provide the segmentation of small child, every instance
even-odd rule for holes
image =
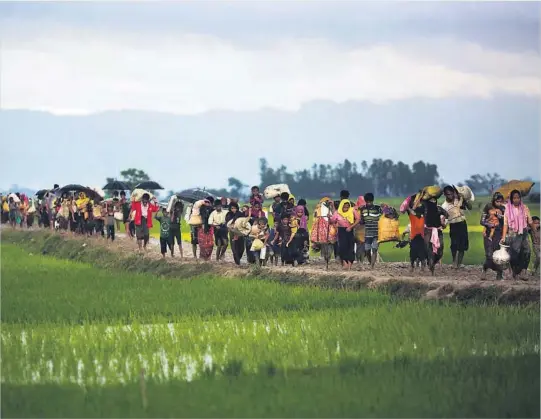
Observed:
[[[155,219],[160,223],[160,238],[161,254],[164,259],[168,248],[169,248],[172,258],[174,255],[174,247],[171,242],[171,218],[169,214],[166,209],[162,209],[162,216],[155,215]]]
[[[105,233],[104,232],[103,205],[99,203],[94,203],[92,209],[93,218],[94,222],[94,227],[97,235],[101,235],[101,237],[104,237]]]
[[[488,216],[486,220],[486,223],[491,225],[498,226],[502,217],[503,219],[503,214],[501,210],[497,208],[491,208],[488,212]],[[486,237],[491,241],[492,241],[494,234],[497,228],[495,227],[490,228],[486,226],[483,232],[483,236]]]
[[[419,207],[414,210],[408,207],[410,223],[408,226],[408,230],[404,232],[403,237],[408,233],[410,237],[410,262],[411,264],[410,271],[413,272],[416,264],[421,264],[421,270],[424,271],[425,269],[428,257],[424,236],[425,232],[424,207]]]
[[[106,224],[107,236],[107,240],[111,239],[111,241],[115,241],[115,221],[114,214],[115,210],[113,205],[109,204],[107,206]]]
[[[532,226],[530,230],[530,234],[534,251],[535,258],[533,267],[532,274],[538,276],[539,272],[541,256],[540,251],[540,218],[537,216],[532,216]]]
[[[267,255],[266,259],[270,261],[271,265],[278,266],[278,260],[280,252],[280,243],[274,244],[274,240],[276,236],[276,228],[272,227],[268,229],[269,237],[267,243]],[[275,223],[275,227],[276,225],[278,223]],[[266,260],[265,263],[266,266]]]
[[[263,202],[263,196],[260,192],[260,190],[258,186],[253,186],[251,189],[251,195],[249,201],[251,206],[253,206],[257,203],[262,204]]]
[[[299,228],[299,222],[298,218],[295,215],[291,215],[289,223],[289,226],[291,230],[291,236],[286,245],[286,247],[289,247],[296,235]]]

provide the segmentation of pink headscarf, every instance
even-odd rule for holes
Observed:
[[[356,203],[355,207],[358,208],[360,208],[366,206],[366,204],[365,200],[363,196],[359,196]]]
[[[301,205],[299,205],[295,207],[295,215],[300,218],[299,219],[299,228],[307,229],[307,218],[305,214],[305,207]]]
[[[519,234],[523,233],[527,226],[526,219],[526,214],[525,207],[521,198],[521,201],[518,207],[518,213],[515,212],[515,208],[516,208],[512,202],[512,195],[506,204],[505,209],[505,214],[507,217],[509,228],[515,232]]]

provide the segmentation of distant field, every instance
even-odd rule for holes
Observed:
[[[283,285],[254,278],[233,280],[224,278],[203,276],[181,281],[99,268],[93,265],[31,254],[15,245],[2,244],[1,316],[2,388],[1,406],[3,417],[539,417],[539,306],[464,305],[401,300],[375,290],[347,291]],[[146,371],[143,391],[139,373]]]
[[[489,200],[489,197],[477,197],[474,207],[471,211],[467,211],[467,218],[470,242],[470,249],[465,258],[464,263],[476,265],[482,264],[484,260],[484,251],[482,234],[483,230],[479,223],[482,209]],[[393,262],[400,262],[407,261],[409,257],[409,251],[407,247],[403,249],[396,249],[393,243],[386,243],[381,245],[380,252],[384,261]],[[448,228],[444,232],[446,250],[443,259],[444,263],[452,263],[452,258],[449,250],[450,242],[448,234]],[[404,198],[386,198],[378,203],[386,203],[398,209]],[[183,238],[186,242],[190,240],[190,228],[184,221],[182,227]],[[533,215],[540,215],[540,204],[527,203]],[[406,227],[409,221],[406,215],[400,215],[401,234]],[[159,237],[159,223],[155,220],[151,235],[155,237]],[[308,200],[308,207],[312,215],[318,200]],[[311,227],[312,220],[310,218],[309,227]],[[271,201],[266,201],[267,206]],[[356,197],[351,199],[355,201]],[[121,231],[124,231],[123,226]]]

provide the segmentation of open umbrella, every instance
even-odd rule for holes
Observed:
[[[196,188],[192,188],[176,193],[176,195],[180,200],[185,201],[191,203],[195,203],[196,201],[204,199],[212,195],[211,193],[202,189]]]
[[[45,189],[40,189],[42,190],[38,190],[35,195],[38,199],[43,199],[46,193],[50,191],[51,190]]]
[[[91,199],[96,200],[98,201],[103,199],[97,192],[88,187],[76,184],[71,184],[64,186],[58,190],[58,192],[61,196],[63,193],[75,192],[76,193],[83,192]]]
[[[154,190],[161,190],[165,189],[158,183],[153,181],[145,181],[136,185],[134,189]]]
[[[131,189],[128,184],[124,182],[115,180],[111,182],[109,182],[101,189],[106,190],[129,190]]]

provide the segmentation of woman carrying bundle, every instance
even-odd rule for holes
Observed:
[[[338,229],[338,254],[345,270],[350,270],[355,259],[355,239],[353,231],[356,225],[361,221],[357,211],[352,208],[351,203],[348,199],[343,199],[340,203],[338,209],[331,218],[331,222],[337,225]]]
[[[149,241],[149,232],[153,225],[153,214],[159,210],[155,197],[151,203],[149,193],[143,193],[141,201],[132,201],[131,207],[132,219],[133,217],[136,229],[136,237],[139,251],[145,250]]]
[[[504,224],[504,212],[505,214],[504,198],[502,194],[497,191],[492,198],[491,203],[487,204],[483,210],[480,223],[485,229],[483,235],[485,255],[485,260],[483,266],[483,279],[486,279],[486,276],[488,269],[495,271],[498,279],[503,279],[503,271],[501,266],[494,263],[493,258],[493,253],[500,249],[500,243],[502,236]]]
[[[442,207],[448,214],[447,222],[450,228],[451,249],[454,268],[458,269],[461,265],[465,254],[469,248],[469,241],[467,224],[464,212],[466,208],[471,210],[472,206],[459,195],[457,190],[453,187],[448,185],[444,189],[445,201],[442,205]]]
[[[443,230],[446,226],[446,219],[448,219],[448,214],[442,207],[438,206],[435,198],[424,200],[423,204],[425,208],[425,244],[427,248],[428,259],[428,263],[430,271],[434,276],[436,264],[442,259],[444,249]]]
[[[200,207],[200,213],[202,224],[197,230],[197,237],[199,246],[200,254],[200,258],[206,261],[210,260],[213,250],[215,237],[214,236],[214,226],[209,223],[209,219],[211,214],[213,210],[211,205],[209,201]]]
[[[510,263],[514,280],[520,275],[522,271],[528,268],[530,260],[531,252],[528,240],[528,234],[529,228],[532,224],[532,220],[529,209],[522,201],[522,194],[517,190],[513,190],[505,207],[504,222],[501,244],[506,244],[506,238],[510,248]]]

